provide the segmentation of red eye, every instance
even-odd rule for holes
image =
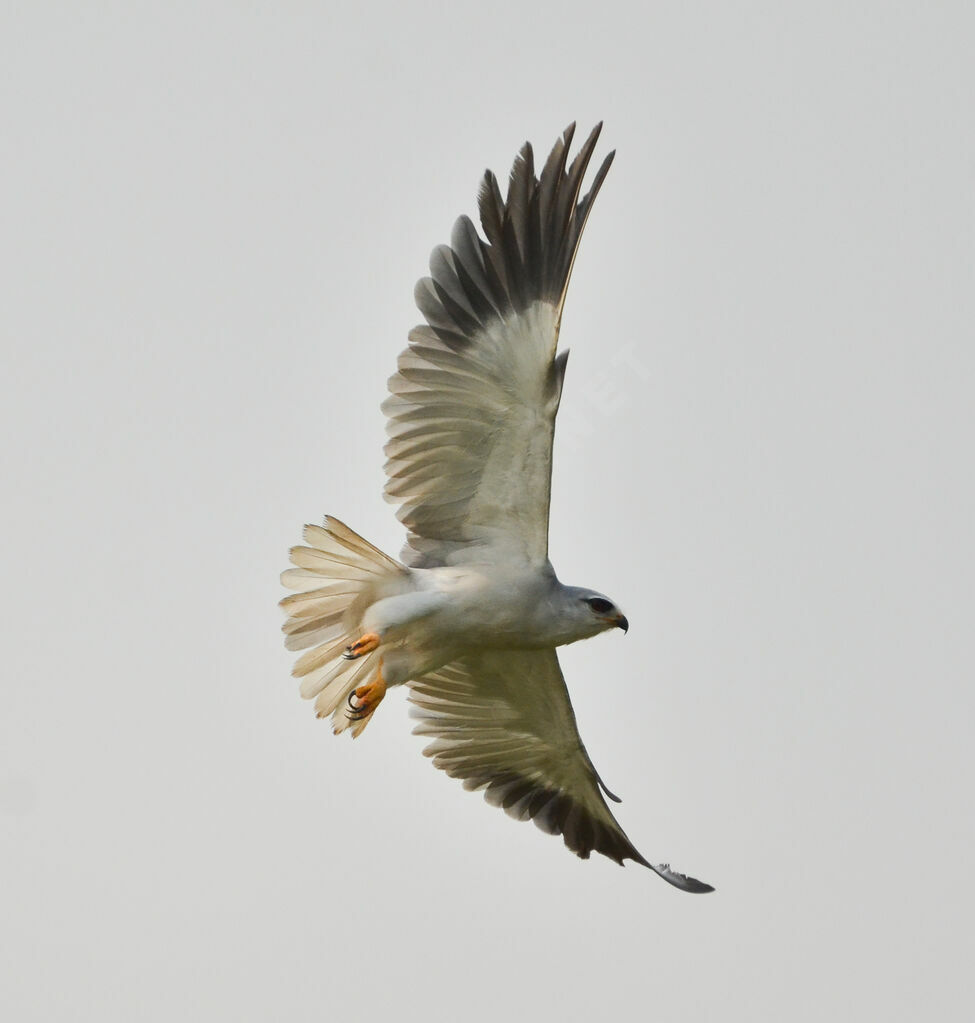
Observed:
[[[611,611],[613,607],[612,602],[600,597],[588,599],[587,602],[592,610],[598,614],[605,614]]]

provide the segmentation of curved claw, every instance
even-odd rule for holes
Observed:
[[[357,640],[348,646],[342,656],[348,660],[354,660],[362,656],[371,652],[379,647],[381,641],[379,636],[375,633],[365,633]]]
[[[384,697],[386,690],[386,684],[382,675],[381,661],[375,677],[371,683],[351,689],[347,695],[346,702],[348,709],[345,714],[349,721],[356,722],[364,721],[372,715]]]
[[[357,698],[356,690],[352,689],[348,695],[347,702],[349,709],[346,713],[347,719],[351,721],[359,721],[368,716],[372,710],[367,704],[359,704],[353,702],[353,697]]]

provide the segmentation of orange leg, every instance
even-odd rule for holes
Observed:
[[[380,644],[380,637],[374,633],[365,633],[356,641],[347,647],[343,656],[347,659],[356,659],[375,650]]]

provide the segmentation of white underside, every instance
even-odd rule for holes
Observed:
[[[378,600],[367,609],[362,622],[363,631],[375,633],[381,637],[386,683],[394,685],[425,675],[469,651],[487,649],[531,649],[556,646],[561,622],[553,609],[540,605],[539,595],[550,588],[550,575],[545,569],[526,566],[473,565],[411,570],[411,590]]]

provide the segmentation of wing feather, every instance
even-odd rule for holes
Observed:
[[[711,886],[671,870],[666,864],[650,864],[635,848],[617,822],[600,791],[604,787],[581,741],[555,650],[531,651],[485,651],[468,655],[427,676],[410,682],[411,716],[419,721],[413,732],[432,739],[423,752],[448,775],[462,780],[466,789],[483,789],[486,800],[518,820],[532,820],[545,832],[562,835],[566,846],[583,859],[595,851],[621,864],[628,858],[650,868],[681,890],[700,893],[711,891]]]
[[[556,358],[558,331],[567,286],[586,218],[614,154],[606,157],[588,193],[580,200],[581,186],[602,126],[597,124],[566,170],[574,126],[569,127],[553,148],[537,177],[533,149],[527,142],[514,161],[505,197],[493,172],[485,172],[477,196],[483,239],[467,216],[456,220],[449,244],[433,249],[429,275],[416,283],[415,300],[427,323],[412,330],[407,350],[400,357],[384,409],[388,418],[386,497],[400,505],[398,516],[409,529],[405,560],[414,565],[430,565],[500,556],[540,563],[547,557],[552,440],[565,369],[564,353]]]

